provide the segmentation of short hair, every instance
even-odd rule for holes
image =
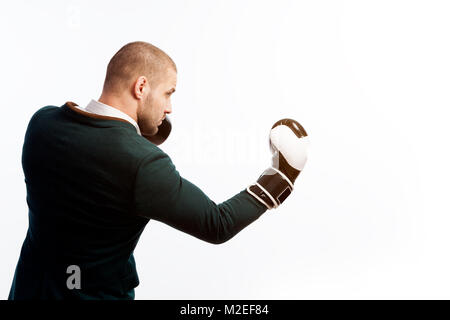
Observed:
[[[124,45],[111,59],[108,65],[103,88],[104,91],[113,91],[126,89],[126,85],[138,77],[142,75],[146,76],[151,86],[157,86],[171,67],[177,72],[176,66],[172,59],[163,51],[157,47],[149,43],[141,41],[136,41]]]

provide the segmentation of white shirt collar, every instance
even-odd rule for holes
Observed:
[[[135,120],[123,112],[113,107],[95,100],[91,99],[89,103],[84,109],[77,106],[78,108],[91,113],[107,116],[119,118],[123,119],[129,122],[135,127],[138,134],[141,135],[140,129]]]

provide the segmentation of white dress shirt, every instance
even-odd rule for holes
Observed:
[[[114,117],[123,119],[129,122],[135,127],[138,134],[141,135],[140,129],[135,120],[123,112],[113,107],[108,105],[92,99],[88,105],[84,108],[77,106],[76,107],[84,111],[95,114],[106,116]]]

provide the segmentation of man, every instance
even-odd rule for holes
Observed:
[[[177,69],[171,58],[157,47],[145,42],[132,42],[121,48],[109,62],[102,93],[98,101],[92,100],[85,109],[72,102],[67,102],[60,107],[46,106],[37,111],[30,120],[25,137],[22,160],[27,190],[27,201],[29,208],[29,226],[16,269],[8,299],[134,299],[134,289],[139,283],[133,252],[141,234],[150,219],[155,219],[207,242],[218,244],[227,241],[269,209],[275,207],[265,195],[272,190],[262,182],[238,193],[227,201],[217,204],[192,183],[180,176],[169,156],[158,147],[169,135],[171,126],[167,114],[172,113],[171,96],[176,89]]]

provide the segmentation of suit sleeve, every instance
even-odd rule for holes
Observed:
[[[136,176],[134,194],[134,208],[137,215],[157,220],[200,239],[215,244],[220,244],[230,239],[240,231],[261,216],[268,209],[255,199],[244,189],[229,199],[219,204],[215,203],[199,188],[181,176],[168,155],[159,149],[145,157],[139,165]]]

